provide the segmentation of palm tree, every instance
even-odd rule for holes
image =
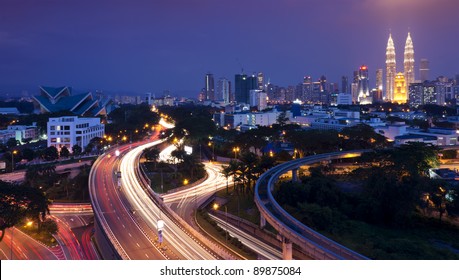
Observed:
[[[223,174],[226,179],[226,192],[228,195],[229,191],[228,182],[229,178],[231,175],[231,169],[229,165],[228,166],[224,166],[222,169],[221,173]]]
[[[233,189],[236,190],[236,182],[238,182],[240,181],[240,177],[238,177],[239,167],[239,162],[236,160],[231,160],[228,167],[230,171],[230,173],[233,177]]]

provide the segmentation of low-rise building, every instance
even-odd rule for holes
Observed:
[[[104,124],[100,124],[100,118],[81,118],[74,116],[64,116],[66,117],[50,118],[47,124],[48,143],[48,147],[53,146],[59,150],[65,146],[68,150],[72,152],[72,146],[77,145],[84,149],[94,137],[98,137],[102,138],[104,136],[105,128]]]

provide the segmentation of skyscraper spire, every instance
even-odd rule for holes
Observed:
[[[409,32],[408,31],[408,35],[406,41],[404,55],[404,73],[406,85],[406,92],[408,92],[409,86],[412,83],[414,83],[415,79],[414,62],[415,64],[414,55],[414,49],[412,40]]]
[[[387,45],[386,52],[386,92],[385,97],[387,101],[392,100],[393,100],[394,96],[394,87],[396,72],[396,57],[394,43],[391,36],[391,33],[390,33]]]

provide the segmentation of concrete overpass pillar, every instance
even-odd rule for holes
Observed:
[[[266,219],[262,216],[264,215],[260,215],[260,228],[263,229],[266,225]]]
[[[292,174],[292,180],[293,182],[297,182],[299,181],[298,176],[298,168],[293,169],[291,170]]]
[[[282,239],[282,250],[283,260],[292,260],[292,242],[288,239],[284,237]]]

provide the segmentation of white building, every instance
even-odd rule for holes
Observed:
[[[30,126],[24,125],[11,125],[7,127],[8,132],[9,131],[14,131],[15,135],[15,137],[14,138],[22,144],[26,141],[23,140],[29,140],[33,141],[34,140],[38,140],[39,137],[39,133],[38,128],[34,122],[34,124]]]
[[[74,116],[64,116],[66,117],[50,118],[47,124],[48,143],[48,147],[53,146],[59,150],[65,145],[72,153],[72,146],[77,145],[84,149],[94,137],[98,137],[102,138],[104,136],[105,128],[104,124],[101,124],[99,118],[81,118]]]
[[[9,139],[17,137],[16,136],[16,132],[14,131],[4,130],[0,130],[0,143],[5,144],[7,143]]]
[[[276,123],[278,117],[281,112],[274,110],[267,112],[252,113],[250,112],[244,113],[224,114],[224,125],[229,128],[235,128],[242,125],[257,126],[270,126]],[[287,111],[286,118],[292,119],[291,112]]]
[[[347,93],[339,93],[337,97],[337,105],[352,105],[352,95]]]
[[[250,90],[250,106],[253,107],[257,107],[258,110],[261,111],[267,108],[267,93],[261,90]]]

